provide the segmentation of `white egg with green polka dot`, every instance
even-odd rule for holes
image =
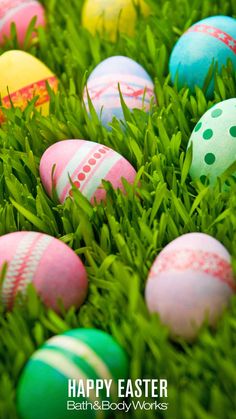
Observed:
[[[205,113],[195,127],[189,141],[188,148],[192,145],[192,152],[193,156],[190,170],[190,174],[193,180],[200,179],[204,184],[208,182],[213,185],[216,181],[218,176],[224,173],[226,169],[236,161],[236,98],[226,100],[215,105]]]

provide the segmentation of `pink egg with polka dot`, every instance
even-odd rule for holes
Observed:
[[[146,287],[146,302],[150,312],[154,312],[158,313],[163,323],[169,327],[172,337],[180,337],[190,341],[196,337],[203,323],[207,319],[210,326],[215,326],[219,317],[224,309],[228,306],[231,297],[236,289],[236,284],[233,275],[230,256],[227,250],[219,241],[208,235],[201,233],[190,233],[179,237],[166,246],[157,257],[150,271]]]
[[[6,309],[11,309],[14,304],[16,296],[19,292],[25,294],[28,285],[32,283],[45,305],[52,308],[57,311],[60,311],[58,302],[61,301],[66,310],[72,306],[79,307],[85,300],[87,293],[88,284],[86,271],[83,264],[80,259],[71,248],[61,241],[48,235],[36,232],[23,231],[11,233],[0,237],[0,270],[2,270],[6,263],[6,270],[0,292],[0,297]]]
[[[0,0],[0,44],[3,44],[5,37],[10,37],[11,29],[11,24],[15,23],[16,26],[17,36],[19,43],[22,47],[27,31],[28,27],[32,19],[36,16],[36,27],[45,26],[45,14],[43,6],[39,2],[35,0]]]
[[[84,140],[64,140],[54,144],[46,150],[42,157],[40,164],[40,176],[43,184],[48,194],[52,197],[52,189],[54,188],[57,194],[59,200],[62,204],[68,196],[72,196],[72,189],[70,179],[73,183],[87,199],[93,203],[103,201],[106,197],[106,192],[102,185],[102,180],[110,181],[114,189],[120,189],[124,191],[122,180],[124,177],[131,185],[134,181],[136,176],[136,171],[126,159],[113,150],[103,145],[97,143]]]

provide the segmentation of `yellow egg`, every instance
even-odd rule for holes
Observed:
[[[133,37],[135,31],[135,27],[137,20],[137,9],[138,7],[144,16],[148,16],[150,12],[150,9],[144,0],[113,0],[115,1],[107,0],[85,0],[82,12],[82,25],[89,30],[92,34],[96,34],[96,32],[107,35],[111,40],[115,41],[119,31]]]
[[[57,91],[58,82],[57,78],[48,67],[35,57],[23,51],[17,50],[11,50],[4,53],[0,56],[0,94],[3,107],[10,108],[12,102],[15,107],[20,107],[23,111],[31,99],[36,96],[39,97],[35,105],[44,115],[47,115],[49,111],[49,101],[50,99],[47,88],[47,82],[54,91]],[[3,114],[0,109],[0,123],[4,120]]]

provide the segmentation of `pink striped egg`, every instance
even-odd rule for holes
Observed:
[[[218,319],[224,309],[229,303],[230,298],[236,290],[236,285],[233,276],[230,256],[227,250],[219,241],[208,235],[201,233],[190,233],[179,237],[167,245],[157,257],[151,269],[146,286],[146,300],[149,311],[158,313],[163,323],[169,326],[171,333],[173,337],[181,337],[187,340],[193,340],[197,335],[206,318],[210,326],[215,326]]]
[[[38,1],[34,0],[0,0],[0,44],[4,42],[4,37],[9,37],[11,30],[11,24],[14,22],[16,26],[17,35],[19,43],[22,47],[25,38],[28,27],[33,17],[37,16],[36,26],[45,26],[45,22],[44,9],[42,5]]]
[[[41,158],[40,167],[40,176],[47,193],[51,196],[53,187],[56,192],[59,200],[62,204],[67,197],[72,195],[72,190],[69,178],[85,197],[93,203],[95,199],[98,203],[106,198],[106,192],[102,186],[102,180],[110,181],[114,189],[120,189],[124,191],[122,180],[124,177],[131,185],[135,180],[136,172],[130,163],[122,156],[113,150],[103,145],[93,142],[82,140],[66,140],[56,143],[47,149]],[[55,168],[53,172],[53,180],[52,177],[52,169]]]
[[[0,237],[0,269],[2,269],[5,263],[7,267],[1,290],[1,298],[6,309],[12,309],[16,295],[20,292],[24,294],[29,284],[32,283],[45,305],[59,311],[58,301],[60,299],[66,309],[72,306],[79,307],[84,301],[86,297],[88,284],[86,271],[79,257],[65,244],[61,241],[51,236],[36,232],[28,232],[15,232]]]

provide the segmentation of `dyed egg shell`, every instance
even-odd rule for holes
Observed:
[[[220,242],[208,235],[201,233],[191,233],[182,236],[176,239],[166,246],[163,250],[157,257],[151,269],[146,286],[146,301],[149,311],[159,313],[161,321],[170,328],[172,337],[180,337],[190,341],[196,337],[201,326],[206,318],[211,326],[215,326],[217,321],[223,310],[228,304],[231,296],[235,291],[235,285],[231,265],[231,259],[229,253]]]
[[[32,283],[45,305],[59,312],[58,299],[60,299],[67,310],[72,305],[79,307],[85,299],[87,292],[87,277],[85,269],[79,257],[65,244],[59,240],[47,235],[35,232],[15,232],[0,237],[0,271],[7,262],[7,270],[3,282],[1,292],[1,298],[6,309],[12,309],[16,295],[20,292],[24,294],[29,284]]]
[[[27,32],[28,27],[32,19],[36,16],[37,18],[36,23],[36,27],[45,26],[45,20],[44,9],[42,5],[37,1],[33,0],[0,0],[0,44],[3,44],[4,41],[4,37],[10,37],[11,28],[11,24],[14,22],[16,26],[17,36],[20,45],[22,46]]]
[[[122,56],[115,56],[107,59],[100,63],[92,72],[87,82],[87,85],[84,91],[84,98],[87,109],[88,109],[87,91],[98,116],[101,120],[102,124],[107,127],[107,124],[112,121],[113,117],[123,120],[124,118],[123,112],[120,99],[119,86],[124,100],[129,109],[131,110],[135,108],[145,110],[147,113],[150,109],[150,104],[151,100],[154,96],[154,85],[149,75],[140,65],[130,58]]]
[[[144,0],[115,0],[112,2],[109,0],[86,0],[82,10],[82,25],[94,35],[98,32],[99,34],[104,36],[104,34],[108,36],[110,40],[115,41],[117,37],[118,31],[132,37],[135,33],[135,28],[138,18],[137,10],[139,9],[143,16],[148,16],[150,12],[150,9]]]
[[[170,72],[173,83],[177,75],[179,88],[187,85],[193,92],[195,86],[202,88],[209,70],[214,60],[214,64],[218,65],[219,71],[226,65],[228,60],[231,60],[236,70],[236,19],[225,16],[214,16],[205,19],[197,23],[188,29],[179,39],[172,52],[170,60]],[[214,87],[213,77],[207,92],[210,97],[213,93]]]
[[[0,55],[0,94],[3,107],[10,108],[12,102],[15,107],[19,107],[23,110],[27,106],[28,102],[36,96],[40,96],[36,103],[36,107],[40,109],[44,115],[47,115],[49,111],[49,102],[50,98],[47,89],[47,82],[53,90],[56,91],[58,83],[57,79],[50,69],[35,57],[23,51],[17,50],[11,50]],[[0,122],[3,122],[4,118],[0,109]]]
[[[46,150],[42,157],[40,164],[40,176],[43,184],[48,194],[52,197],[52,186],[54,187],[60,202],[63,203],[68,196],[72,195],[72,191],[69,176],[75,185],[85,197],[93,203],[95,198],[98,203],[106,198],[106,192],[102,187],[102,180],[110,181],[114,189],[119,189],[124,190],[122,182],[122,177],[132,184],[135,180],[136,172],[129,162],[119,154],[106,146],[93,142],[82,140],[65,140],[54,144]],[[55,165],[55,169],[53,175],[53,183],[52,180],[52,171]]]
[[[217,179],[229,166],[235,162],[236,158],[236,99],[234,98],[218,103],[206,112],[197,124],[190,138],[188,147],[192,146],[193,158],[190,170],[190,174],[193,180],[198,179],[205,183],[207,178],[211,184],[215,183]]]
[[[117,344],[111,336],[99,330],[91,329],[75,329],[51,338],[38,350],[33,354],[24,369],[20,378],[17,391],[17,405],[20,418],[25,419],[40,419],[44,418],[57,419],[70,419],[73,415],[71,411],[66,409],[68,400],[78,403],[97,401],[100,405],[104,400],[112,401],[116,401],[118,379],[127,379],[128,371],[128,363],[126,355],[122,348]],[[106,393],[103,389],[98,395],[95,390],[90,390],[89,397],[68,397],[68,379],[75,380],[79,384],[82,380],[85,387],[85,389],[89,379],[95,385],[95,380],[112,380],[110,398],[106,398]],[[77,419],[102,418],[106,416],[105,411],[93,410],[77,410],[75,415]]]

